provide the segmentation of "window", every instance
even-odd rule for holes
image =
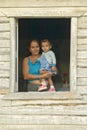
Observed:
[[[46,38],[50,39],[53,43],[53,49],[56,55],[57,59],[57,66],[59,71],[58,75],[54,77],[54,81],[56,88],[57,91],[75,91],[76,89],[76,54],[77,30],[77,25],[76,27],[77,22],[77,18],[60,18],[62,19],[56,18],[46,18],[24,19],[20,19],[16,20],[15,18],[10,18],[11,26],[11,42],[12,44],[11,49],[12,47],[11,52],[12,56],[10,57],[12,58],[11,63],[12,66],[11,67],[12,71],[11,72],[12,77],[11,78],[11,90],[12,92],[19,91],[25,91],[27,90],[23,88],[26,88],[26,83],[24,83],[23,79],[21,76],[21,64],[23,57],[27,55],[28,52],[26,51],[29,39],[32,38],[36,38],[41,39]],[[64,87],[65,80],[67,80],[67,86]],[[22,87],[21,83],[25,84],[25,86],[23,85]],[[48,29],[48,31],[45,30]],[[15,59],[15,60],[12,59],[16,58]],[[64,57],[63,55],[64,52]],[[20,54],[25,54],[23,55]],[[18,35],[15,35],[16,34]],[[53,35],[54,34],[56,35]]]
[[[29,55],[28,49],[28,43],[30,39],[40,39],[38,40],[46,39],[46,38],[52,41],[53,45],[53,47],[52,49],[55,53],[57,61],[58,74],[57,75],[53,77],[54,84],[56,91],[69,91],[70,89],[70,78],[69,80],[70,74],[69,70],[70,66],[70,25],[71,21],[70,18],[65,18],[67,19],[61,18],[63,19],[55,18],[57,19],[49,18],[32,18],[30,19],[18,19],[18,54],[18,59],[19,63],[18,68],[19,72],[18,77],[18,83],[19,89],[18,87],[19,92],[22,91],[27,91],[26,83],[23,79],[22,74],[22,62],[23,58]]]

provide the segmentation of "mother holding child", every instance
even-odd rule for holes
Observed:
[[[55,92],[55,88],[53,84],[52,77],[54,75],[57,73],[56,62],[56,60],[54,52],[51,50],[50,49],[52,48],[52,44],[51,43],[48,39],[45,39],[41,41],[41,45],[38,40],[34,40],[30,41],[28,49],[31,54],[30,56],[24,58],[23,63],[23,70],[22,68],[24,80],[27,80],[28,82],[28,87],[29,91],[33,91],[33,88],[35,88],[35,91],[40,91],[38,92],[45,90],[47,90],[50,92]],[[43,51],[41,55],[40,53],[40,45],[42,50]],[[48,90],[48,88],[48,85],[50,86]]]

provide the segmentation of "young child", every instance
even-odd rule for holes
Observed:
[[[57,72],[56,65],[56,58],[54,52],[51,50],[50,49],[52,48],[52,44],[51,43],[48,39],[45,39],[41,41],[41,47],[43,51],[43,52],[40,59],[41,67],[40,71],[42,75],[43,74],[47,71],[48,71],[53,75],[54,73],[54,76]],[[53,84],[52,77],[52,76],[48,78],[48,83],[50,86],[49,90],[47,91],[54,92],[55,92],[55,88]],[[46,79],[42,79],[41,81],[41,85],[38,90],[39,91],[41,91],[47,89],[47,86]]]

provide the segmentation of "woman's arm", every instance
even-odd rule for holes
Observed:
[[[48,77],[52,75],[48,72],[42,75],[35,75],[29,74],[29,68],[28,61],[28,57],[24,58],[22,66],[22,69],[24,80],[27,80],[41,78],[39,79],[46,78],[50,78]]]

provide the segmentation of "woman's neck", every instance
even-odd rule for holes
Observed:
[[[36,55],[32,55],[31,54],[30,59],[34,64],[35,62],[40,56],[40,54]]]
[[[32,58],[37,58],[41,55],[39,54],[35,55],[31,55]]]

